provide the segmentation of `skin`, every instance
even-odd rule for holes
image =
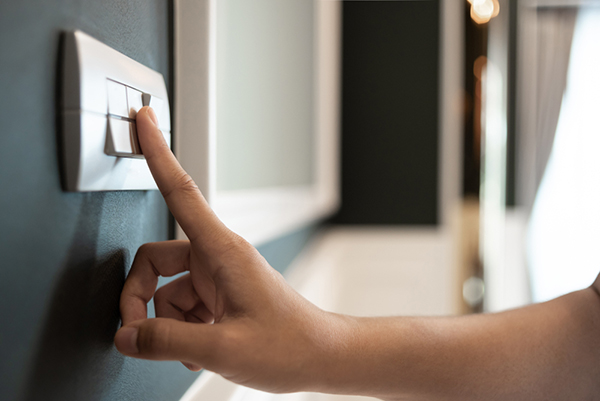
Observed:
[[[145,107],[136,115],[139,141],[151,171],[170,209],[190,240],[149,243],[139,249],[121,295],[120,306],[123,325],[115,337],[115,345],[123,355],[150,360],[179,360],[191,370],[209,369],[236,383],[270,392],[312,391],[373,396],[388,400],[600,400],[600,277],[591,287],[547,302],[501,313],[441,318],[358,318],[323,311],[296,293],[251,245],[224,225],[212,211],[196,185],[180,166],[156,126],[156,117],[150,108]],[[157,290],[158,276],[172,276],[182,272],[188,273]],[[146,306],[153,296],[157,318],[148,319]]]

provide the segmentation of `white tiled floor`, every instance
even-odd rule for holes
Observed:
[[[456,310],[455,275],[451,267],[453,258],[449,241],[446,235],[432,229],[364,228],[333,228],[324,233],[319,242],[300,260],[295,268],[330,269],[329,286],[336,289],[336,294],[331,306],[332,311],[363,316],[406,315],[434,315],[453,314]]]
[[[457,272],[452,266],[455,258],[450,237],[447,233],[432,229],[369,228],[361,227],[335,227],[322,232],[307,248],[290,269],[287,275],[288,281],[303,295],[324,309],[342,313],[364,316],[407,315],[441,315],[458,313]],[[195,393],[184,400],[239,401],[347,401],[372,400],[366,397],[338,396],[313,393],[303,393],[280,395],[273,395],[233,385],[214,374],[209,380],[208,376],[201,378],[206,384],[200,385]]]

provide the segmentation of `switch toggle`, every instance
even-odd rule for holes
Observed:
[[[116,156],[138,158],[142,158],[144,157],[141,151],[137,137],[134,123],[125,120],[112,117],[108,117],[107,128],[107,136],[105,148],[105,153],[109,155]]]
[[[113,80],[107,78],[108,110],[107,125],[105,147],[105,154],[112,156],[134,158],[144,158],[138,140],[135,119],[138,111],[143,107],[142,96],[142,92]]]
[[[150,105],[150,101],[152,96],[148,93],[143,93],[142,96],[142,100],[143,106],[148,106]]]
[[[163,101],[162,99],[156,96],[154,96],[148,93],[144,93],[142,96],[142,102],[144,106],[150,106],[154,111],[157,116],[162,114]],[[159,123],[160,125],[160,120]]]

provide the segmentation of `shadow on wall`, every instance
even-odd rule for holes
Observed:
[[[126,251],[122,249],[100,257],[95,254],[104,195],[99,198],[86,197],[79,213],[77,224],[65,264],[66,268],[55,287],[38,347],[25,388],[23,400],[57,399],[87,399],[102,392],[108,382],[118,377],[124,358],[113,346],[113,338],[120,322],[119,307],[119,296],[124,283],[126,267]],[[107,366],[111,367],[111,376],[106,376]]]

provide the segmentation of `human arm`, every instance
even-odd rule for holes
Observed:
[[[344,393],[371,395],[386,399],[437,400],[583,400],[600,399],[600,298],[594,288],[590,287],[547,302],[501,313],[439,318],[356,318],[356,333],[347,348],[359,351],[349,356],[343,352],[334,359],[338,365],[333,378],[323,378],[329,386],[344,389]],[[343,378],[340,382],[335,382],[336,377]],[[367,382],[368,391],[363,391]]]
[[[171,211],[191,241],[172,241],[145,245],[138,251],[121,298],[122,328],[115,337],[117,348],[126,355],[154,360],[180,360],[193,369],[204,367],[240,384],[275,392],[308,391],[369,395],[387,399],[545,399],[589,399],[599,395],[598,383],[600,359],[600,298],[592,288],[571,294],[553,301],[499,314],[446,318],[358,318],[325,312],[298,295],[251,245],[225,227],[214,214],[191,179],[180,167],[144,107],[138,114],[139,139],[150,168]],[[185,271],[189,273],[155,292],[158,275],[170,276]],[[146,319],[146,304],[154,295],[157,319]]]

